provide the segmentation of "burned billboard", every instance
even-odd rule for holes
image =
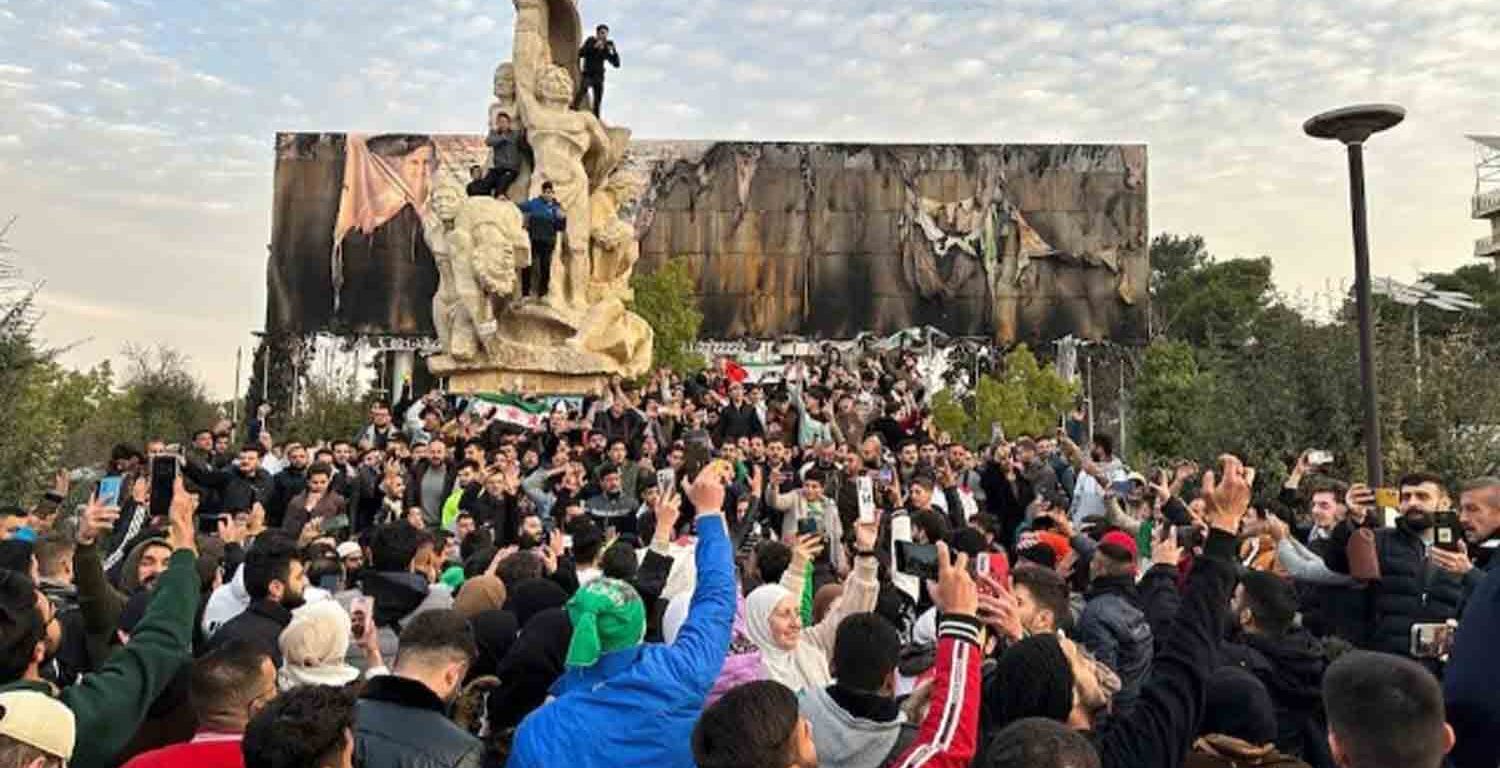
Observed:
[[[696,278],[706,337],[726,339],[779,337],[842,338],[927,325],[955,335],[1037,343],[1069,335],[1129,342],[1146,337],[1148,257],[1146,148],[1139,145],[881,145],[798,143],[633,141],[622,167],[633,177],[633,196],[618,211],[634,227],[641,249],[637,272],[648,272],[670,259],[682,259]],[[428,198],[440,179],[464,185],[488,157],[482,136],[285,134],[278,136],[272,245],[268,270],[268,330],[376,335],[430,335],[437,272],[421,234]]]

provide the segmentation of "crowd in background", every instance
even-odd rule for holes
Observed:
[[[752,768],[831,766],[1255,766],[1492,768],[1499,762],[1500,582],[1488,577],[1500,539],[1500,479],[1478,478],[1458,489],[1419,472],[1402,478],[1394,492],[1339,483],[1319,450],[1300,457],[1282,489],[1257,489],[1255,470],[1228,454],[1206,471],[1186,460],[1132,472],[1106,435],[1067,421],[1056,432],[964,445],[935,429],[913,355],[846,366],[791,363],[776,384],[751,384],[733,363],[685,378],[665,371],[572,405],[428,394],[372,404],[363,430],[310,444],[276,440],[275,415],[262,407],[239,445],[229,424],[116,449],[88,505],[67,511],[68,474],[41,500],[0,514],[0,766],[702,766]]]

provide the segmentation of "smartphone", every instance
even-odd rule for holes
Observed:
[[[197,533],[208,536],[217,536],[219,533],[219,520],[231,519],[229,515],[201,515],[197,517]]]
[[[1457,513],[1453,511],[1442,511],[1436,513],[1434,517],[1434,547],[1451,552],[1459,552],[1464,533]]]
[[[366,631],[373,629],[373,600],[365,595],[353,599],[350,606],[351,628],[353,637],[357,640],[362,638]]]
[[[325,533],[345,530],[350,527],[350,519],[347,513],[330,517],[324,520],[319,529]]]
[[[817,534],[821,533],[820,523],[815,517],[809,516],[798,519],[797,528],[797,532],[799,536]]]
[[[684,476],[691,482],[695,480],[700,472],[712,460],[708,447],[698,442],[690,442],[685,447],[681,470]]]
[[[1375,505],[1380,508],[1389,509],[1398,509],[1400,505],[1400,497],[1398,489],[1394,488],[1378,488],[1374,490],[1375,501]]]
[[[1447,623],[1417,623],[1412,625],[1410,637],[1410,655],[1417,659],[1444,659],[1451,652],[1457,625]]]
[[[339,591],[340,583],[340,576],[336,573],[328,573],[319,577],[317,585],[319,588],[331,593]]]
[[[168,454],[158,454],[150,458],[150,489],[149,510],[151,515],[163,517],[168,515],[176,481],[179,470],[179,457]]]
[[[895,558],[897,571],[922,579],[938,580],[938,553],[935,545],[919,544],[909,541],[895,541]]]
[[[1010,569],[1007,555],[1003,552],[981,552],[974,559],[974,572],[976,576],[989,576],[1003,585],[1008,585],[1010,574]]]
[[[110,475],[100,479],[96,491],[98,504],[106,508],[116,508],[120,506],[120,496],[123,484],[123,477],[116,475]]]
[[[656,480],[657,486],[661,494],[665,496],[673,492],[676,484],[676,474],[674,470],[670,468],[667,468],[656,471]]]
[[[1324,450],[1313,450],[1308,453],[1307,461],[1310,466],[1327,466],[1333,464],[1334,458],[1331,452]]]
[[[992,444],[1003,442],[1005,439],[1005,432],[1002,424],[998,422],[993,422],[991,428],[991,436],[990,440]]]
[[[894,480],[894,470],[888,466],[883,466],[879,472],[879,481],[882,486],[890,486]]]
[[[858,522],[864,524],[872,524],[877,522],[877,515],[875,498],[874,481],[867,474],[857,478]]]

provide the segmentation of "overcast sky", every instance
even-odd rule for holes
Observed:
[[[1464,132],[1500,132],[1500,36],[1494,32],[1494,0],[1021,0],[584,0],[584,24],[611,23],[625,66],[609,74],[605,117],[645,138],[940,142],[1147,142],[1152,232],[1201,233],[1220,257],[1271,255],[1279,286],[1308,295],[1339,286],[1352,270],[1344,160],[1338,147],[1304,138],[1300,123],[1322,109],[1363,101],[1395,101],[1410,110],[1406,124],[1372,142],[1369,155],[1374,273],[1400,277],[1467,264],[1484,226],[1467,218],[1474,154]],[[117,355],[125,342],[168,343],[186,351],[217,396],[232,390],[235,351],[263,321],[274,133],[280,130],[478,132],[483,126],[494,65],[509,55],[512,6],[508,0],[0,0],[0,217],[20,216],[11,238],[27,277],[45,281],[43,335],[79,366]]]

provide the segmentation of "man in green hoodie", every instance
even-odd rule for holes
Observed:
[[[173,549],[166,572],[159,577],[150,606],[125,645],[115,650],[97,670],[83,676],[77,683],[59,692],[41,678],[40,667],[57,648],[61,633],[51,604],[24,574],[0,570],[0,691],[32,690],[55,695],[74,713],[79,734],[89,734],[75,748],[71,765],[77,768],[106,768],[116,763],[119,753],[131,739],[154,700],[191,655],[192,626],[199,592],[193,519],[196,500],[186,492],[179,477],[172,499],[168,540]]]

